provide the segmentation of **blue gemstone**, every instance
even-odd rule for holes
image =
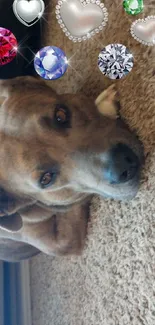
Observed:
[[[46,46],[37,52],[34,59],[34,67],[36,71],[40,76],[41,77],[47,80],[54,80],[59,78],[63,76],[67,69],[68,65],[68,63],[67,58],[65,54],[60,48],[53,46]]]

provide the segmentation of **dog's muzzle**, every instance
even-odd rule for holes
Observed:
[[[121,143],[116,145],[110,150],[109,160],[107,169],[105,169],[105,173],[104,175],[106,180],[111,184],[118,184],[127,182],[132,179],[137,175],[138,175],[140,168],[140,163],[139,159],[132,149],[126,145]]]

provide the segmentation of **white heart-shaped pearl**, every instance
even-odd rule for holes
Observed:
[[[42,16],[44,12],[45,6],[43,0],[29,0],[31,1],[25,0],[15,0],[13,4],[13,9],[14,13],[19,21],[21,22],[25,25],[29,27],[36,23]]]
[[[56,16],[60,25],[67,36],[71,39],[75,41],[79,41],[88,39],[94,34],[99,32],[105,26],[108,19],[108,14],[106,9],[102,3],[98,0],[94,1],[94,0],[87,1],[86,3],[81,0],[63,0],[61,5],[56,7]]]
[[[148,17],[144,19],[140,19],[134,22],[131,26],[131,33],[134,38],[141,43],[145,44],[146,45],[155,45],[155,16],[148,16]]]

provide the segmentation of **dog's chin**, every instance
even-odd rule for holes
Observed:
[[[125,201],[132,200],[136,196],[139,189],[140,180],[138,175],[131,180],[126,183],[122,184],[108,185],[104,187],[103,192],[97,193],[99,194],[105,198],[109,198],[117,200]]]
[[[136,189],[134,188],[131,194],[131,191],[130,193],[126,192],[127,193],[120,194],[114,193],[116,194],[111,195],[107,193],[102,193],[101,196],[105,198],[108,198],[113,199],[119,201],[129,201],[135,198],[137,194],[138,190],[138,188]]]

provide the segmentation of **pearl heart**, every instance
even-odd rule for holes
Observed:
[[[31,1],[25,0],[15,0],[13,4],[13,9],[14,13],[18,20],[28,27],[29,27],[35,24],[42,16],[44,12],[45,6],[43,0],[29,0]]]
[[[145,45],[151,46],[155,45],[155,16],[148,16],[147,18],[143,19],[139,19],[134,22],[131,26],[131,33],[134,38],[141,43]]]
[[[99,1],[101,0],[59,0],[56,9],[56,17],[60,25],[64,32],[69,38],[75,42],[85,40],[89,38],[100,31],[105,26],[108,19],[108,15],[107,10],[104,6],[105,5]]]

